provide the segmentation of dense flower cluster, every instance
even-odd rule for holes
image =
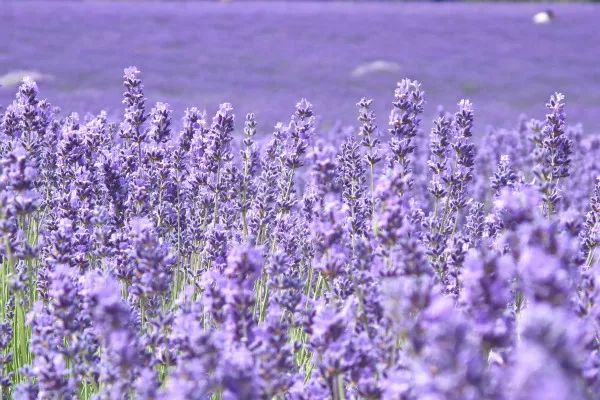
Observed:
[[[597,250],[600,240],[600,138],[566,125],[564,95],[552,95],[544,121],[521,122],[517,128],[476,133],[474,105],[462,99],[454,113],[440,110],[429,135],[421,122],[426,98],[419,82],[403,79],[394,93],[388,127],[380,131],[369,98],[358,101],[358,127],[345,129],[334,138],[321,134],[312,105],[302,98],[288,121],[276,125],[271,138],[256,134],[261,126],[253,113],[246,116],[239,135],[232,105],[222,104],[212,119],[194,107],[186,110],[181,124],[173,123],[171,107],[161,102],[148,109],[139,70],[131,66],[124,73],[123,121],[110,122],[104,112],[96,116],[63,115],[39,97],[35,82],[24,81],[14,101],[1,113],[0,145],[0,393],[3,399],[385,399],[422,400],[597,399],[600,392],[600,273]]]

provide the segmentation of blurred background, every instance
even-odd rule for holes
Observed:
[[[440,105],[452,111],[462,97],[474,101],[479,131],[488,125],[515,126],[521,113],[542,119],[546,100],[555,91],[566,93],[569,122],[582,122],[585,130],[600,130],[600,7],[592,2],[521,3],[471,2],[302,2],[100,1],[0,1],[0,106],[9,104],[24,74],[37,80],[43,95],[65,112],[96,113],[105,108],[113,116],[121,116],[122,68],[135,64],[141,70],[150,107],[154,101],[167,101],[180,119],[186,106],[197,106],[213,113],[220,102],[233,102],[239,121],[246,112],[256,112],[261,132],[270,132],[276,121],[288,119],[298,98],[305,97],[312,101],[325,129],[339,123],[355,124],[357,101],[363,96],[373,97],[381,126],[386,124],[396,82],[404,77],[420,80],[427,95],[426,117],[430,119]]]

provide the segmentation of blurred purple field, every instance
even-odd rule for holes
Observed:
[[[473,100],[480,130],[488,124],[508,125],[522,113],[538,117],[543,114],[543,103],[554,90],[567,94],[569,122],[581,121],[587,131],[600,128],[600,67],[600,47],[599,8],[587,4],[553,5],[557,20],[544,26],[532,24],[531,15],[544,7],[537,4],[524,5],[344,3],[148,3],[119,3],[7,2],[0,9],[0,77],[15,71],[35,71],[43,77],[37,81],[46,97],[64,110],[95,113],[104,108],[116,116],[121,114],[121,71],[127,65],[137,65],[143,72],[149,101],[168,101],[176,111],[194,105],[214,112],[219,102],[232,101],[239,116],[250,110],[256,112],[261,131],[269,131],[275,121],[286,118],[300,96],[311,100],[325,127],[339,120],[352,125],[355,120],[355,102],[362,96],[374,97],[377,114],[385,116],[389,109],[395,82],[404,77],[421,80],[428,97],[428,121],[439,104],[451,109],[462,96]],[[5,84],[0,90],[0,104],[8,104],[17,89]]]

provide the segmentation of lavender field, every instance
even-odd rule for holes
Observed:
[[[530,20],[539,5],[319,4],[58,3],[2,3],[1,69],[0,152],[0,399],[285,400],[600,400],[600,149],[597,49],[592,42],[598,9],[586,5],[560,6],[553,21],[535,26]]]
[[[478,131],[490,124],[502,126],[515,123],[522,112],[531,116],[544,112],[539,102],[556,89],[566,94],[571,105],[568,117],[591,129],[600,128],[597,116],[600,111],[600,45],[600,8],[587,4],[553,5],[557,18],[552,25],[534,25],[530,17],[545,6],[538,4],[505,4],[273,3],[234,2],[229,4],[188,2],[144,3],[141,8],[138,2],[23,2],[5,1],[0,10],[0,105],[9,103],[16,85],[3,84],[1,76],[14,71],[35,71],[44,77],[38,83],[48,98],[65,110],[83,113],[107,110],[112,116],[120,116],[120,82],[116,78],[125,66],[136,65],[145,72],[147,94],[151,101],[165,101],[173,106],[179,120],[185,107],[195,106],[215,112],[218,104],[229,100],[240,113],[255,112],[260,120],[260,133],[268,133],[276,121],[282,120],[281,107],[292,108],[300,96],[311,99],[326,127],[338,122],[354,124],[354,103],[363,96],[373,97],[378,114],[388,113],[390,87],[405,76],[427,83],[428,105],[426,116],[431,121],[438,105],[450,106],[465,96],[473,101],[478,111]]]

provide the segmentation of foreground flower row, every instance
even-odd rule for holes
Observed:
[[[255,115],[246,115],[240,140],[234,140],[234,115],[230,104],[222,104],[210,122],[197,108],[187,109],[179,130],[173,129],[170,106],[158,102],[148,113],[138,70],[129,67],[124,73],[124,119],[111,123],[104,112],[96,116],[63,115],[39,97],[35,82],[25,81],[1,117],[0,234],[3,242],[0,278],[0,389],[3,398],[30,399],[423,399],[595,399],[600,391],[600,292],[596,248],[600,240],[600,137],[582,135],[581,128],[566,126],[562,94],[552,95],[544,120],[521,121],[516,129],[477,133],[483,146],[475,147],[472,103],[463,99],[454,113],[440,111],[429,135],[420,127],[425,98],[418,82],[403,79],[396,89],[387,128],[378,128],[369,98],[358,102],[358,128],[320,134],[310,102],[301,99],[288,123],[277,125],[270,139],[258,138]]]

